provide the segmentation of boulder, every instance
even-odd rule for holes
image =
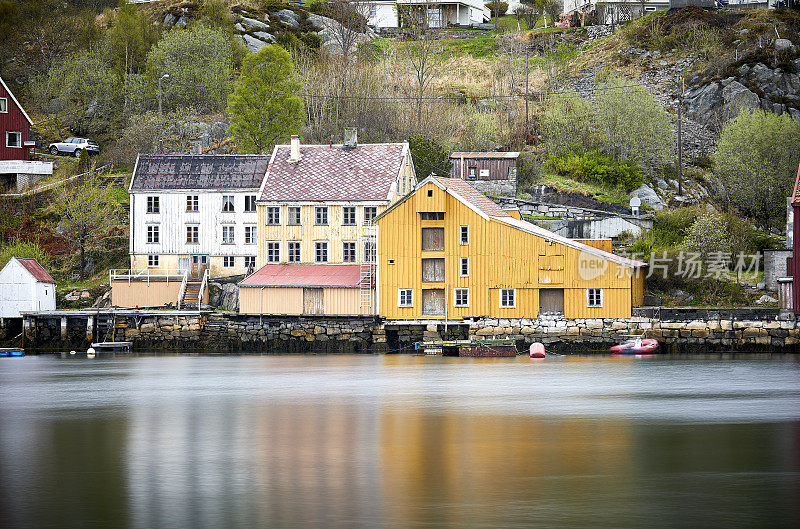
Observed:
[[[281,23],[287,26],[295,28],[299,27],[299,17],[294,11],[287,9],[282,9],[275,13],[279,19]]]
[[[177,22],[178,18],[170,13],[167,13],[164,18],[163,21],[163,25],[166,27],[171,27]]]
[[[770,303],[777,303],[778,299],[768,295],[762,295],[756,302],[757,304]]]
[[[242,33],[246,31],[246,29],[242,24],[237,22],[234,26],[234,29],[239,32],[243,32]]]
[[[265,23],[252,18],[242,17],[241,22],[243,25],[248,27],[254,30],[269,31],[270,27]]]
[[[321,47],[329,54],[338,55],[342,54],[341,44],[336,36],[341,26],[338,22],[330,18],[314,14],[310,14],[308,17],[309,22],[316,28],[320,28],[318,34],[322,41]],[[354,46],[377,38],[377,35],[368,27],[364,33],[356,33],[354,40]]]
[[[796,49],[795,45],[788,39],[776,39],[774,45],[776,52],[780,52],[787,51],[794,53]]]
[[[255,53],[262,49],[267,43],[257,38],[247,34],[241,35],[241,37],[243,42],[250,52]]]
[[[260,31],[258,31],[253,33],[254,36],[259,39],[268,43],[273,44],[277,43],[276,39],[275,38],[272,34],[266,32]]]
[[[742,110],[757,110],[760,106],[760,101],[758,95],[751,91],[746,87],[737,81],[733,81],[722,89],[722,98],[723,102],[722,115],[723,119],[727,120],[735,118]]]
[[[186,28],[188,24],[188,18],[185,16],[181,16],[175,23],[175,27],[180,28]]]
[[[689,118],[702,123],[708,121],[714,109],[720,104],[722,97],[720,84],[713,82],[709,84],[688,92],[684,98],[686,106],[686,113]]]
[[[209,282],[209,306],[223,310],[234,311],[238,311],[239,305],[238,286],[234,283]]]
[[[791,61],[794,71],[800,74],[800,58],[798,58]]]
[[[666,207],[665,203],[653,189],[644,183],[643,185],[631,192],[631,197],[638,197],[646,204],[658,211],[662,210]]]

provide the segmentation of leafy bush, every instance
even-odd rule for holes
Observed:
[[[499,0],[494,0],[486,3],[486,7],[491,11],[492,16],[504,16],[507,12],[509,7],[509,3]]]
[[[654,246],[658,248],[674,248],[682,243],[689,229],[695,222],[697,218],[697,211],[693,208],[686,207],[670,210],[663,210],[655,214],[651,235]]]
[[[408,139],[416,176],[419,182],[431,174],[448,177],[452,166],[449,156],[449,151],[435,139],[421,135],[414,135]]]
[[[542,118],[542,131],[546,148],[551,154],[560,155],[573,151],[593,148],[592,115],[592,109],[589,103],[573,91],[550,98]]]
[[[619,187],[630,191],[640,186],[644,181],[644,177],[638,166],[630,161],[618,161],[594,151],[586,151],[584,152],[573,152],[560,156],[550,156],[543,167],[546,172],[569,177],[579,181],[587,181],[610,187]]]
[[[725,219],[721,215],[710,213],[706,213],[699,216],[689,228],[681,246],[688,251],[706,254],[714,252],[730,252],[731,248],[731,243]]]

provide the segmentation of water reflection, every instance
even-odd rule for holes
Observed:
[[[536,363],[523,359],[440,359],[404,356],[124,358],[101,361],[30,358],[0,361],[0,522],[7,527],[501,527],[695,527],[800,527],[800,370],[797,363],[771,359],[665,359],[643,362],[605,358],[568,358]]]

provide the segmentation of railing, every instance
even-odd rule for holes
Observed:
[[[202,302],[203,295],[209,278],[209,271],[207,267],[204,273],[198,294],[198,301],[197,305],[198,311],[200,311]]]
[[[186,287],[188,280],[188,272],[185,272],[182,281],[178,296],[177,307],[178,310],[181,310],[182,306],[183,299]]]
[[[20,193],[7,193],[0,195],[3,197],[22,197],[38,193],[73,180],[89,174],[93,172],[99,174],[99,172],[110,167],[113,168],[113,165],[108,164],[89,171],[71,176],[55,182]]]
[[[188,271],[179,269],[154,269],[146,268],[141,270],[125,269],[113,269],[109,271],[109,285],[113,281],[128,281],[129,285],[132,282],[146,281],[149,285],[151,279],[156,280],[165,280],[168,284],[170,280],[175,281],[181,280],[185,282],[188,275]]]

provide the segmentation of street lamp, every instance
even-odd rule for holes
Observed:
[[[159,114],[161,117],[162,113],[162,80],[169,78],[169,74],[165,74],[158,78],[158,108]]]

